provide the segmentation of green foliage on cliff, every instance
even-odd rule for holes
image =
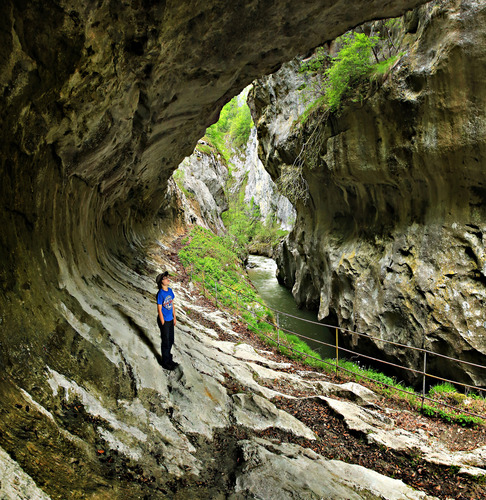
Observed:
[[[248,140],[253,124],[249,107],[246,103],[239,106],[238,97],[235,97],[223,107],[218,121],[206,130],[206,135],[214,145],[223,155],[228,162],[230,156],[228,149],[231,147],[240,150],[245,146]]]
[[[187,198],[191,199],[195,199],[195,194],[187,190],[184,186],[184,171],[180,169],[177,169],[173,174],[173,178],[180,190],[185,194]]]
[[[306,61],[301,65],[300,72],[307,73],[313,75],[313,81],[308,85],[303,85],[304,96],[311,103],[300,121],[305,121],[310,114],[318,107],[331,112],[339,110],[347,100],[355,101],[363,98],[366,87],[368,81],[386,73],[399,57],[400,41],[400,32],[404,22],[399,18],[383,21],[377,21],[372,27],[370,35],[360,32],[349,32],[335,40],[340,48],[335,57],[331,57],[326,49],[322,47],[318,48],[312,58]]]
[[[318,72],[322,72],[329,66],[332,61],[331,57],[325,49],[324,47],[318,47],[315,53],[312,57],[301,64],[299,71],[301,73],[309,72],[311,73]]]
[[[256,228],[254,236],[249,245],[249,252],[253,254],[266,255],[273,254],[273,251],[276,247],[288,233],[288,231],[282,230],[275,216],[268,216],[264,222],[260,221]]]
[[[372,60],[372,49],[378,44],[379,36],[369,36],[364,33],[347,33],[340,38],[341,48],[335,57],[331,58],[323,48],[318,49],[314,58],[302,65],[300,71],[315,73],[320,76],[314,84],[314,91],[320,92],[324,98],[323,100],[330,111],[336,111],[341,105],[345,97],[349,97],[351,93],[368,73],[373,65]]]
[[[230,204],[229,210],[222,214],[222,219],[227,231],[225,238],[229,247],[237,254],[241,261],[245,260],[249,252],[249,244],[253,239],[257,231],[257,227],[261,225],[259,208],[255,206],[247,205],[242,201],[239,200]]]
[[[341,104],[344,97],[348,95],[352,88],[356,86],[369,71],[372,65],[371,61],[372,49],[378,42],[378,36],[368,36],[363,33],[348,34],[343,36],[343,46],[336,56],[333,60],[330,67],[325,71],[326,85],[326,100],[330,110],[337,110]]]
[[[277,182],[280,192],[295,205],[299,202],[307,203],[309,198],[309,190],[303,169],[317,169],[322,163],[321,151],[326,136],[325,127],[320,126],[331,113],[339,111],[345,103],[363,100],[372,88],[376,88],[375,82],[383,81],[385,76],[400,57],[391,33],[400,23],[392,19],[393,22],[378,23],[380,36],[361,32],[349,32],[336,40],[336,44],[340,47],[335,57],[330,56],[327,49],[320,47],[311,58],[302,63],[299,71],[312,75],[311,81],[301,86],[303,100],[309,104],[295,125],[306,124],[311,116],[317,117],[313,122],[314,129],[308,135],[292,165],[282,165],[280,176]]]

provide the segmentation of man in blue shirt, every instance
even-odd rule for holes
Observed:
[[[173,303],[174,299],[174,292],[169,288],[170,278],[167,270],[157,276],[156,280],[159,290],[157,294],[157,323],[159,327],[161,335],[162,367],[168,370],[173,370],[179,365],[172,360],[171,349],[174,343],[174,327],[176,324],[176,311]]]

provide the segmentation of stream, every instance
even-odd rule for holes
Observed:
[[[276,272],[277,266],[274,260],[266,257],[250,255],[248,261],[250,266],[256,266],[247,269],[250,279],[265,303],[268,307],[291,315],[297,318],[290,317],[283,315],[279,315],[279,323],[281,328],[321,341],[334,345],[335,341],[334,334],[325,326],[308,323],[301,320],[306,320],[317,322],[317,316],[316,312],[298,308],[290,291],[286,288],[278,283],[276,276]],[[335,358],[335,351],[333,347],[329,347],[310,340],[305,340],[310,347],[317,352],[324,358]]]

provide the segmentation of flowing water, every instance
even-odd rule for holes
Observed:
[[[249,264],[256,267],[247,269],[248,275],[265,303],[269,307],[296,317],[295,318],[279,314],[279,324],[281,328],[292,331],[310,338],[334,345],[335,340],[334,335],[327,327],[306,322],[305,320],[317,322],[317,314],[311,311],[298,308],[290,291],[283,286],[279,284],[276,278],[276,271],[277,267],[275,261],[266,257],[250,255],[249,260]],[[311,348],[319,353],[323,358],[328,357],[335,358],[335,351],[333,347],[325,346],[314,341],[304,339]]]

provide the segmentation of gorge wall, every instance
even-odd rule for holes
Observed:
[[[485,156],[486,150],[486,89],[481,83],[486,65],[486,9],[483,2],[469,1],[430,2],[404,18],[403,55],[381,86],[362,103],[348,105],[338,114],[313,116],[304,125],[298,124],[302,111],[299,97],[303,76],[297,73],[299,62],[284,66],[277,74],[261,80],[254,88],[251,105],[262,148],[260,154],[268,171],[277,179],[283,166],[295,164],[305,143],[314,135],[312,157],[317,166],[303,165],[303,175],[308,187],[309,201],[298,203],[295,229],[281,248],[278,260],[280,279],[289,287],[300,304],[318,309],[320,318],[331,318],[346,328],[374,336],[484,365],[486,350],[486,253]],[[380,352],[390,360],[420,370],[422,354],[351,335],[347,344],[372,354]],[[432,357],[428,365],[432,373],[477,385],[486,385],[486,370],[468,365],[447,362],[444,358]]]
[[[279,223],[284,230],[290,230],[295,219],[295,211],[288,199],[281,195],[268,173],[265,169],[258,155],[258,140],[256,128],[252,128],[245,152],[244,160],[241,164],[239,171],[245,176],[246,180],[244,199],[245,203],[250,204],[252,201],[258,205],[260,212],[262,221],[264,221],[269,217],[274,217]]]
[[[180,187],[183,204],[185,224],[188,227],[195,224],[212,230],[217,233],[224,232],[224,225],[220,215],[229,208],[226,187],[229,174],[228,169],[217,150],[209,146],[204,140],[200,140],[193,154],[185,158],[174,173],[173,177],[176,183]]]
[[[232,150],[228,162],[231,166],[231,173],[229,172],[227,162],[220,151],[204,139],[199,140],[195,150],[191,156],[185,158],[174,173],[173,178],[181,191],[179,195],[185,223],[188,227],[194,224],[211,229],[217,233],[223,233],[225,228],[221,215],[230,208],[230,197],[241,199],[247,206],[254,202],[258,207],[261,221],[265,222],[270,217],[274,218],[284,230],[290,230],[295,218],[295,211],[289,201],[279,193],[270,176],[264,168],[257,154],[258,142],[256,129],[252,127],[248,141],[241,149],[232,149],[229,143],[228,148]]]
[[[0,360],[0,440],[2,465],[14,461],[37,485],[54,498],[90,496],[131,499],[184,474],[197,474],[201,470],[194,456],[214,431],[231,425],[232,419],[221,408],[229,408],[219,381],[223,378],[220,364],[204,362],[211,351],[200,347],[197,336],[187,335],[186,352],[196,359],[190,378],[170,382],[157,363],[158,343],[153,317],[153,277],[161,266],[171,266],[150,251],[170,252],[166,241],[182,223],[180,206],[167,180],[182,159],[190,154],[206,127],[215,121],[221,106],[258,76],[275,71],[281,63],[368,19],[396,15],[423,2],[417,0],[356,2],[323,0],[302,3],[273,1],[228,2],[74,1],[6,1],[0,4],[0,157],[1,161],[0,304],[1,315]],[[107,448],[115,450],[114,455],[102,460]],[[202,418],[199,408],[214,410]]]

